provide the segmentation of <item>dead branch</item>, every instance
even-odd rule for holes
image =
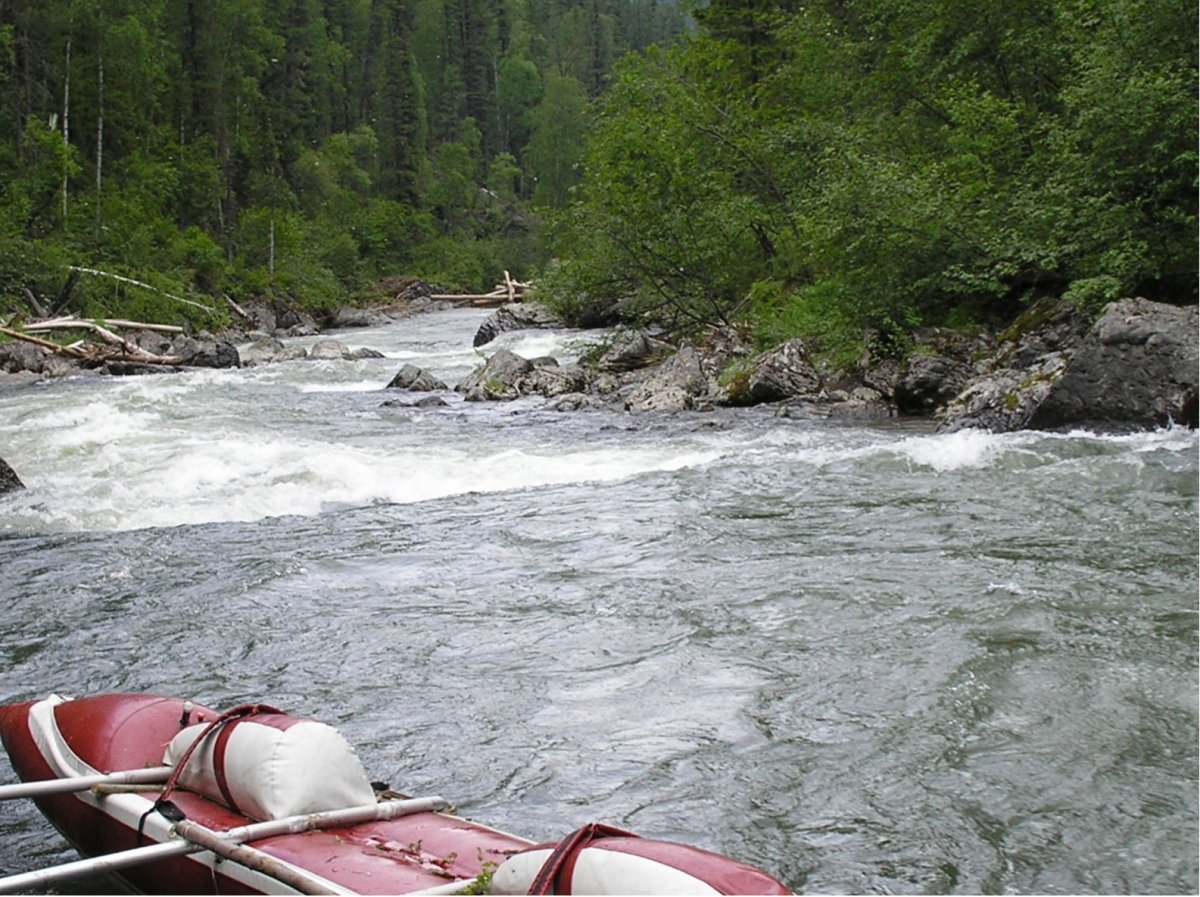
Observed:
[[[70,270],[90,275],[108,278],[116,281],[156,292],[175,301],[201,309],[207,312],[212,312],[209,307],[200,303],[172,294],[144,282],[116,274],[95,269],[76,266],[69,266]]]
[[[46,317],[47,313],[30,288],[24,286],[23,290],[26,300],[32,310],[40,317]]]
[[[244,320],[251,320],[251,315],[227,294],[222,294],[231,309]]]
[[[6,327],[0,327],[0,332],[12,338],[34,344],[58,354],[68,355],[78,358],[87,357],[87,353],[76,345],[65,346],[46,340]]]
[[[122,319],[83,319],[72,316],[67,316],[35,322],[25,325],[26,332],[40,332],[54,330],[85,329],[95,331],[96,325],[124,329],[143,330],[166,333],[179,334],[185,332],[183,327],[178,326],[134,321]]]

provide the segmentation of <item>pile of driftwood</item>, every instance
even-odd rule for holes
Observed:
[[[176,355],[161,355],[148,351],[117,332],[123,330],[144,330],[181,335],[185,330],[178,326],[147,323],[118,319],[87,319],[69,315],[24,323],[19,329],[11,326],[0,326],[0,333],[12,338],[37,345],[55,354],[74,359],[86,365],[97,365],[112,361],[132,361],[145,364],[174,365],[186,364],[186,359]],[[98,337],[98,341],[81,339],[70,343],[59,343],[37,336],[55,331],[87,331]]]
[[[491,292],[480,294],[434,294],[429,298],[478,307],[491,307],[521,301],[527,291],[531,288],[530,284],[517,281],[512,278],[507,270],[504,270],[504,283],[497,284]]]

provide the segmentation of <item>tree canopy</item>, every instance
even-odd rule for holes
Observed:
[[[610,91],[601,99],[576,204],[559,228],[553,290],[561,307],[600,316],[654,315],[685,328],[721,320],[750,321],[763,343],[801,334],[849,349],[867,331],[900,341],[918,324],[967,324],[1010,315],[1031,299],[1053,294],[1096,304],[1127,294],[1180,303],[1197,301],[1197,9],[1181,0],[931,0],[917,5],[896,0],[710,0],[697,14],[700,31],[676,47],[633,55],[621,63]]]
[[[685,11],[672,0],[33,0],[0,0],[0,291],[62,298],[68,265],[99,266],[179,291],[245,297],[284,294],[310,304],[338,302],[384,275],[405,274],[470,289],[489,285],[504,267],[526,277],[543,266],[542,292],[579,320],[653,319],[687,332],[720,322],[750,326],[764,344],[801,334],[850,352],[865,332],[898,346],[918,324],[968,325],[1008,315],[1046,294],[1095,305],[1124,294],[1195,303],[1197,288],[1197,9],[1182,0],[813,0],[695,0]],[[135,298],[112,282],[69,293],[71,301],[128,305]]]
[[[285,294],[310,304],[341,300],[383,274],[421,275],[450,287],[474,288],[489,285],[502,267],[527,275],[542,252],[531,225],[539,206],[563,205],[577,175],[588,100],[606,88],[612,64],[626,52],[680,33],[684,17],[671,0],[135,0],[0,0],[0,286],[11,298],[26,288],[52,300],[61,292],[68,264],[97,266],[182,290],[241,296]],[[117,304],[134,301],[123,289],[106,283],[74,292],[75,301]]]

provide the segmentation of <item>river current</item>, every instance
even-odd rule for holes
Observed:
[[[221,707],[258,699],[339,726],[374,777],[410,793],[445,795],[467,816],[532,838],[551,839],[594,820],[727,853],[765,868],[802,893],[1197,893],[1197,855],[1197,434],[1179,429],[1121,435],[1087,432],[938,435],[924,422],[840,423],[786,419],[766,408],[669,415],[545,411],[540,400],[405,408],[383,387],[405,361],[419,364],[453,385],[480,362],[470,340],[485,313],[458,309],[335,337],[385,352],[384,360],[290,362],[239,371],[200,371],[132,378],[82,376],[36,386],[0,387],[0,452],[29,488],[0,500],[0,702],[125,689],[183,696]],[[31,805],[0,804],[0,872],[37,868],[73,855]],[[569,360],[587,333],[509,333],[490,346]]]

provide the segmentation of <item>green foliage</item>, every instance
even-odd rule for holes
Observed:
[[[650,52],[623,65],[591,132],[584,179],[553,243],[563,263],[547,274],[556,300],[578,315],[653,316],[680,327],[744,317],[764,344],[803,334],[845,360],[868,335],[885,348],[900,349],[918,324],[1004,319],[1039,295],[1064,295],[1090,305],[1133,292],[1177,303],[1197,300],[1197,10],[1179,0],[1044,0],[998,5],[987,0],[946,0],[916,5],[887,0],[801,6],[789,0],[711,0],[698,14],[702,32],[672,52]]]
[[[69,3],[15,3],[0,11],[0,256],[13,262],[0,279],[52,295],[69,261],[125,272],[144,280],[161,271],[183,292],[293,293],[302,301],[322,305],[363,290],[366,278],[419,273],[440,282],[490,286],[504,267],[522,276],[541,256],[530,202],[562,204],[577,176],[587,95],[604,85],[610,65],[632,44],[665,38],[683,29],[682,17],[667,15],[655,0],[417,0],[205,0],[73,0]],[[143,301],[111,291],[95,302]],[[547,83],[558,106],[544,105]]]
[[[524,156],[529,175],[534,184],[533,197],[540,204],[555,208],[565,207],[572,188],[579,180],[576,166],[583,152],[587,105],[586,95],[582,84],[574,78],[550,73],[546,79],[544,92],[540,102],[530,113],[531,136]]]

